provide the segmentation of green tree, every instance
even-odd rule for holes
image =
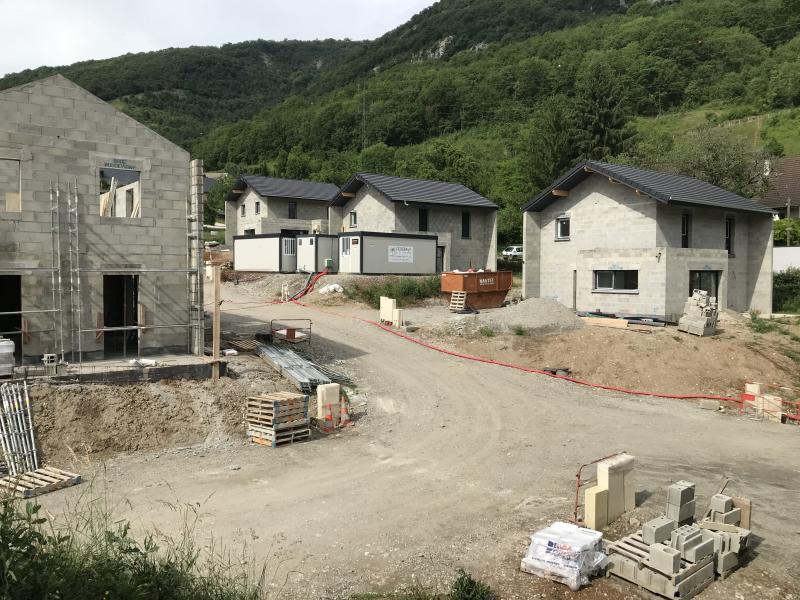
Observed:
[[[785,246],[789,245],[796,246],[800,245],[800,219],[791,218],[786,218],[774,221],[774,244],[777,246]]]
[[[545,101],[535,113],[529,124],[527,135],[527,155],[526,168],[529,180],[536,189],[541,189],[549,185],[569,167],[573,164],[578,155],[573,142],[577,134],[574,125],[574,115],[571,110],[567,99],[563,96],[556,96]]]
[[[360,169],[366,172],[381,173],[390,173],[394,172],[396,163],[395,153],[394,149],[381,142],[365,148],[360,154]]]
[[[634,134],[630,125],[625,96],[617,74],[610,69],[598,68],[595,72],[586,76],[580,83],[574,105],[574,114],[576,134],[574,140],[581,159],[605,160],[624,151],[626,144]]]

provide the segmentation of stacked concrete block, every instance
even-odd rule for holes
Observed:
[[[695,494],[695,484],[687,481],[679,481],[669,486],[667,490],[667,497],[666,516],[681,525],[693,522],[696,507]]]
[[[741,522],[741,508],[733,508],[733,501],[731,497],[722,494],[718,494],[712,497],[711,508],[711,513],[710,517],[712,522],[728,525],[733,525],[738,526]]]
[[[753,416],[758,419],[765,419],[776,422],[782,422],[783,418],[783,399],[779,396],[766,393],[766,386],[760,383],[745,383],[745,392],[742,396],[744,403],[744,408],[746,413]]]
[[[622,454],[597,463],[597,485],[585,491],[585,519],[588,526],[593,529],[601,529],[617,520],[624,513],[635,508],[635,492],[633,475],[634,457],[627,454]]]
[[[702,531],[699,527],[691,525],[684,525],[675,530],[671,533],[670,546],[681,553],[682,559],[692,563],[696,563],[700,562],[712,554],[714,550],[714,545],[712,541],[704,538]]]
[[[716,328],[718,317],[718,312],[717,297],[709,297],[708,291],[698,290],[693,290],[692,296],[687,301],[684,306],[683,316],[679,319],[678,330],[700,336],[707,336],[712,335],[716,332]]]
[[[672,532],[677,528],[677,523],[673,520],[666,517],[659,517],[644,524],[642,530],[642,537],[645,544],[652,544],[661,543],[665,541],[670,540]]]
[[[382,323],[392,323],[397,309],[397,304],[396,299],[382,296],[380,298],[379,313],[379,318]]]
[[[317,399],[317,420],[320,426],[323,431],[332,430],[339,426],[340,416],[340,409],[341,389],[340,384],[336,383],[318,385],[316,389]]]
[[[681,552],[669,546],[662,543],[650,544],[649,551],[649,558],[648,565],[657,571],[668,575],[672,575],[678,572],[680,568]]]

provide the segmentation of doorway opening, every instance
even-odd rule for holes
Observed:
[[[695,289],[706,291],[709,296],[719,298],[719,286],[721,271],[706,271],[692,270],[690,273],[690,284],[688,294],[690,297]]]
[[[103,332],[105,358],[123,357],[138,355],[139,347],[138,315],[138,275],[105,275],[103,279],[104,328],[126,328]]]
[[[12,340],[15,346],[14,357],[17,365],[21,365],[22,349],[22,315],[19,314],[22,309],[21,300],[21,275],[0,275],[0,313],[17,313],[8,315],[0,314],[0,336]]]

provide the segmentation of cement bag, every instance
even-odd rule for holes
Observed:
[[[569,586],[571,590],[576,591],[583,585],[588,584],[590,575],[597,571],[605,562],[606,557],[601,550],[602,533],[563,522],[555,522],[548,527],[531,535],[531,543],[521,564],[522,571],[559,582]]]
[[[338,284],[330,284],[323,287],[319,290],[319,293],[325,295],[333,293],[343,293],[344,291],[343,287]]]

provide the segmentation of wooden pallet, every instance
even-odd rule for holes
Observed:
[[[684,600],[694,597],[714,581],[714,553],[696,563],[691,563],[682,559],[678,573],[672,574],[664,574],[652,568],[649,564],[649,545],[644,542],[640,531],[614,542],[604,542],[605,553],[609,555],[609,565],[608,572],[664,597]]]
[[[246,422],[256,424],[270,426],[301,420],[308,417],[308,396],[285,392],[279,392],[274,394],[256,397],[249,397],[247,401],[246,414]]]
[[[28,498],[48,493],[66,487],[76,485],[82,481],[81,475],[76,474],[51,467],[43,467],[37,470],[14,476],[8,476],[0,479],[0,491],[5,491],[19,495],[23,498]]]
[[[449,309],[452,312],[460,312],[465,310],[466,308],[467,292],[463,291],[455,291],[451,293]]]
[[[248,433],[251,443],[271,447],[276,447],[306,440],[310,438],[310,429],[308,424],[301,426],[288,427],[284,429],[276,429],[266,428],[262,430],[250,430]]]
[[[290,421],[274,424],[261,423],[250,421],[247,422],[248,435],[257,434],[270,434],[274,432],[278,432],[284,430],[296,428],[309,427],[311,418],[305,417]]]

